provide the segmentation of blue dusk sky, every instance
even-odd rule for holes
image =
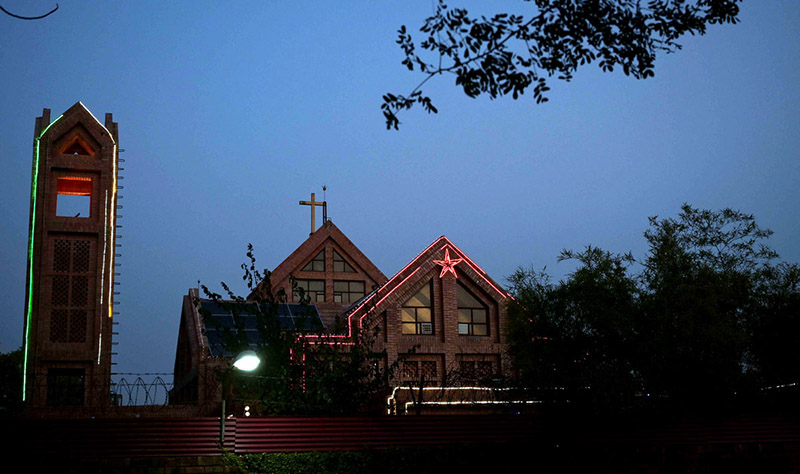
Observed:
[[[61,0],[59,11],[42,21],[20,21],[0,14],[0,117],[0,147],[6,168],[0,176],[2,318],[0,322],[0,352],[15,350],[22,338],[34,118],[50,107],[54,119],[79,100],[100,119],[110,111],[119,125],[123,182],[119,334],[116,372],[172,372],[182,298],[199,281],[217,290],[222,280],[244,294],[240,268],[248,242],[254,245],[260,267],[274,268],[309,236],[309,208],[297,204],[326,185],[330,219],[389,277],[440,235],[446,235],[501,284],[519,266],[543,268],[559,279],[575,268],[556,259],[562,248],[580,250],[589,244],[643,258],[648,248],[643,237],[650,216],[675,217],[683,203],[712,210],[728,207],[754,214],[760,224],[776,232],[769,241],[784,261],[800,262],[800,100],[800,1],[743,1],[739,25],[711,26],[707,35],[683,38],[683,51],[658,57],[654,78],[639,82],[618,72],[603,74],[595,64],[579,71],[571,83],[551,82],[550,103],[537,106],[529,94],[518,100],[465,97],[449,75],[430,81],[425,89],[441,112],[431,116],[418,109],[402,113],[400,131],[386,131],[380,108],[383,93],[408,93],[423,77],[404,69],[395,31],[405,24],[417,39],[422,22],[432,11],[432,1],[175,1],[97,2]],[[34,15],[50,10],[56,2],[1,0],[0,5],[19,14]],[[454,6],[522,12],[530,5],[520,1],[454,2]]]

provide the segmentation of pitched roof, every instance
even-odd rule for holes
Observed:
[[[364,316],[371,311],[380,311],[385,302],[392,301],[392,297],[407,285],[414,285],[419,278],[426,274],[435,266],[442,266],[442,262],[449,259],[459,273],[467,277],[483,288],[490,295],[499,300],[513,297],[498,284],[479,266],[451,241],[445,236],[441,236],[431,244],[383,285],[368,295],[348,311],[348,337],[352,335],[354,318],[358,318],[359,327]]]
[[[363,272],[379,285],[386,281],[387,277],[373,264],[331,220],[327,220],[323,225],[312,234],[293,252],[271,272],[270,280],[274,289],[292,274],[307,260],[314,257],[317,250],[329,239],[336,243],[349,258],[360,267]]]

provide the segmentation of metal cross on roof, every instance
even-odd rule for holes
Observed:
[[[315,208],[318,206],[322,206],[323,210],[323,225],[327,220],[327,204],[325,200],[321,201],[315,201],[315,193],[311,193],[311,201],[299,201],[299,205],[307,205],[311,207],[311,231],[309,235],[311,235],[315,232],[316,228],[315,221]]]

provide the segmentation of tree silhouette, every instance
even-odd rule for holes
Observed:
[[[515,100],[531,88],[536,103],[546,102],[547,80],[553,76],[569,82],[578,68],[596,61],[603,71],[613,71],[617,66],[627,75],[642,79],[654,76],[654,62],[658,53],[672,53],[682,48],[677,39],[686,34],[704,35],[709,24],[737,23],[739,11],[738,0],[693,0],[687,1],[653,0],[646,2],[627,0],[538,0],[528,2],[529,15],[501,13],[490,16],[472,16],[463,8],[449,8],[443,0],[439,0],[434,14],[426,19],[420,30],[423,40],[417,43],[403,24],[398,31],[398,44],[406,57],[402,62],[410,71],[419,70],[425,77],[408,95],[389,93],[383,96],[382,110],[388,129],[399,129],[398,112],[420,104],[429,114],[438,112],[430,98],[422,93],[421,87],[431,79],[446,73],[455,75],[455,85],[461,87],[466,95],[473,98],[486,93],[491,99],[510,94]]]
[[[800,266],[784,262],[773,264],[778,254],[764,243],[772,232],[759,226],[752,215],[729,209],[709,212],[685,204],[677,218],[652,218],[645,235],[650,250],[636,266],[631,254],[616,255],[590,246],[582,252],[564,251],[559,259],[577,260],[578,268],[563,280],[553,284],[545,273],[521,269],[509,278],[515,301],[509,305],[507,328],[510,354],[521,386],[542,403],[578,406],[605,413],[646,407],[682,411],[715,410],[773,395],[783,400],[800,389]]]

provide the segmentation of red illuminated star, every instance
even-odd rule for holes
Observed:
[[[435,264],[442,266],[442,269],[440,275],[441,279],[445,274],[449,272],[453,274],[457,279],[457,275],[455,271],[455,266],[464,260],[460,258],[455,259],[451,259],[449,253],[449,249],[445,249],[445,255],[444,260],[434,260]]]

